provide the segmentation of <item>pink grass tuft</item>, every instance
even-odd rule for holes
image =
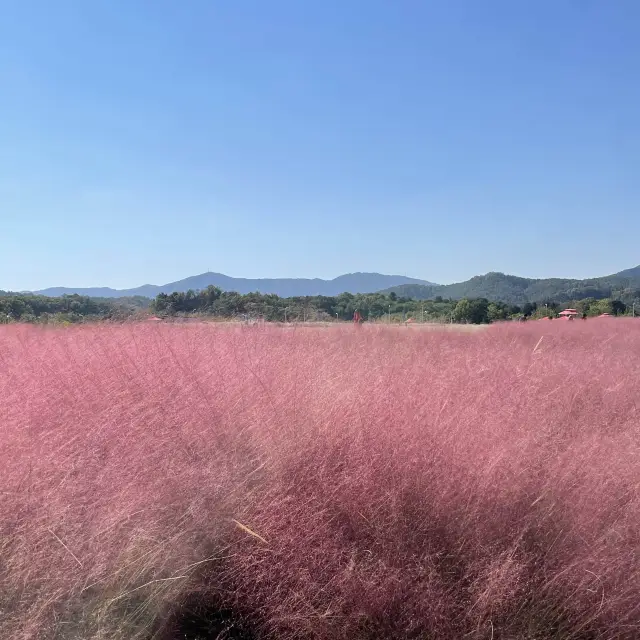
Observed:
[[[184,621],[199,619],[200,637],[317,638],[640,638],[640,322],[630,321],[504,325],[473,333],[402,328],[294,328],[153,324],[48,329],[11,325],[0,328],[0,638],[189,638]]]

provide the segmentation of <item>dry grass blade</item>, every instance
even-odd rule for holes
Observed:
[[[152,580],[145,583],[133,589],[127,591],[113,598],[109,602],[110,605],[140,590],[152,585],[160,583],[165,583],[188,578],[189,577],[184,575],[182,576],[178,576]]]
[[[543,340],[544,336],[541,336],[535,346],[532,352],[532,354],[535,354],[537,351]]]
[[[268,544],[267,540],[251,529],[242,523],[235,519],[232,520],[238,528],[259,540],[265,544]]]
[[[82,562],[77,558],[77,557],[61,539],[49,528],[46,529],[68,553],[82,569],[83,566]]]

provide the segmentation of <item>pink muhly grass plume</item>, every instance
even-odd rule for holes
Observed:
[[[640,636],[640,573],[639,568],[640,322],[620,319],[612,322],[505,324],[478,332],[430,331],[417,327],[295,328],[152,324],[45,329],[13,325],[0,327],[0,542],[0,638],[237,638],[632,638]]]

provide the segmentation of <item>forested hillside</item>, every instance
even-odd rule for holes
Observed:
[[[467,281],[448,285],[425,286],[413,284],[402,285],[386,289],[383,293],[394,293],[398,295],[420,299],[431,299],[437,297],[460,299],[465,297],[472,298],[486,298],[491,301],[501,301],[511,304],[523,304],[527,302],[543,303],[547,301],[566,302],[588,298],[600,299],[609,298],[621,300],[627,303],[640,302],[640,266],[613,275],[600,278],[581,280],[556,278],[546,279],[530,279],[494,272],[474,277]]]

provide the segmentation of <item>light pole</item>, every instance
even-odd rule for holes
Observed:
[[[424,323],[424,303],[422,303],[421,308],[421,322]]]
[[[288,307],[284,309],[284,315],[285,325],[287,322],[287,313]]]
[[[388,309],[388,322],[390,325],[391,321],[391,304],[389,304]]]

